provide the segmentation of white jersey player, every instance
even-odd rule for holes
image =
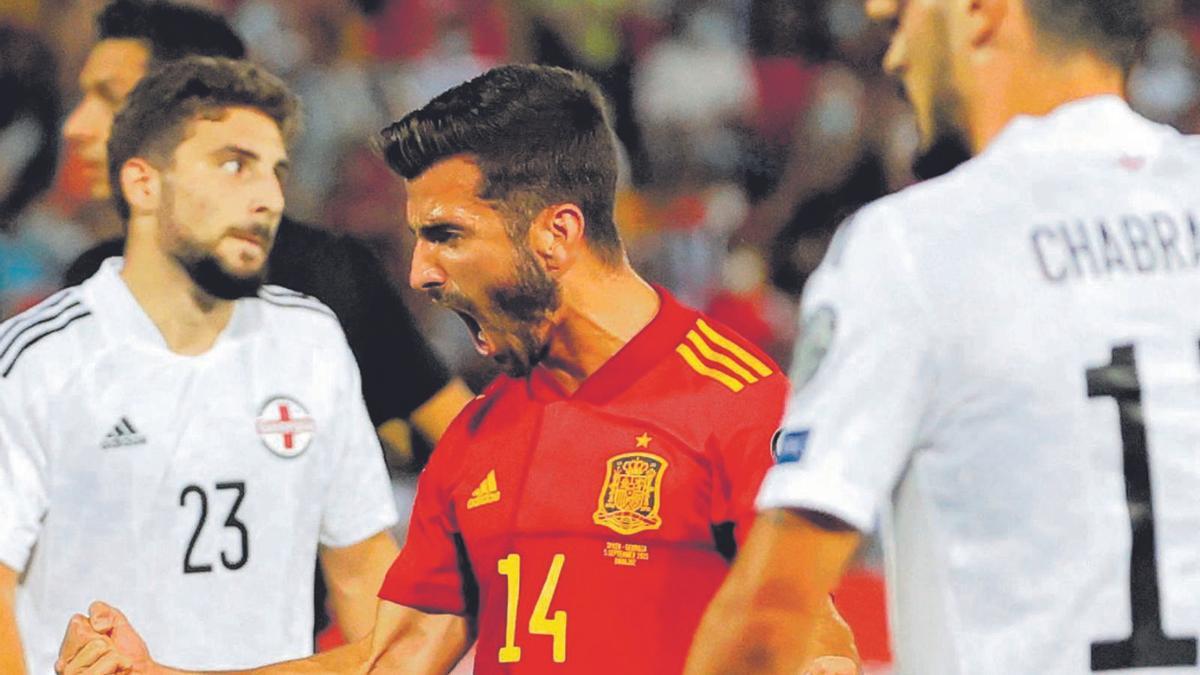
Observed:
[[[694,648],[693,672],[786,672],[803,647],[779,632],[806,633],[805,606],[831,589],[861,532],[881,526],[888,563],[892,636],[899,674],[965,675],[1196,672],[1200,620],[1200,309],[1200,141],[1139,117],[1116,95],[1125,63],[1092,46],[1075,48],[1073,29],[1041,21],[1040,8],[1072,4],[1055,0],[1007,2],[1008,13],[992,14],[958,3],[912,0],[904,5],[888,61],[912,92],[920,90],[920,53],[940,25],[983,83],[998,80],[979,63],[1008,60],[1011,91],[993,83],[990,99],[964,83],[961,91],[980,97],[962,125],[978,156],[953,172],[865,207],[841,229],[803,299],[804,335],[793,362],[793,392],[775,448],[777,462],[762,486],[757,505],[766,512],[709,615]],[[1099,15],[1127,2],[1098,2],[1071,15],[1084,31],[1121,30]],[[1052,30],[1064,30],[1053,57],[1029,47]],[[1010,108],[1001,125],[995,108],[1007,95]],[[1041,72],[1045,59],[1065,72]]]
[[[1019,118],[977,159],[949,175],[864,208],[846,228],[807,289],[803,309],[811,339],[802,344],[792,397],[777,445],[778,466],[767,476],[758,506],[797,508],[830,514],[864,532],[873,529],[877,507],[884,506],[895,641],[902,673],[1084,673],[1094,666],[1146,667],[1161,659],[1195,667],[1195,641],[1200,628],[1200,374],[1200,313],[1189,300],[1200,295],[1200,143],[1137,117],[1115,96],[1068,103],[1044,118]],[[1128,644],[1131,632],[1145,633],[1146,655]],[[979,185],[997,186],[993,194],[963,201]]]
[[[115,120],[107,147],[121,188],[114,193],[128,232],[124,258],[109,259],[93,277],[0,326],[0,672],[48,675],[53,671],[64,624],[94,600],[119,599],[154,638],[159,657],[184,667],[225,669],[308,655],[312,651],[314,559],[320,554],[341,623],[369,635],[379,583],[397,551],[387,530],[397,519],[377,439],[363,403],[359,374],[337,320],[324,304],[286,289],[261,285],[268,252],[283,210],[282,179],[297,102],[281,81],[248,62],[192,57],[170,62],[139,81]]]
[[[0,325],[0,371],[5,396],[0,411],[0,562],[25,574],[17,593],[18,618],[31,674],[51,674],[65,622],[95,598],[118,598],[154,639],[156,654],[166,661],[202,668],[234,668],[308,655],[312,647],[312,582],[318,545],[345,548],[394,525],[396,516],[378,442],[362,401],[357,369],[332,312],[314,300],[278,287],[264,286],[256,299],[237,300],[232,320],[212,349],[198,356],[172,353],[118,275],[122,260],[110,258],[93,278]]]

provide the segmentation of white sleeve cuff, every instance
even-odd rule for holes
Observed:
[[[761,511],[777,508],[802,509],[823,513],[838,518],[864,534],[874,530],[876,522],[876,505],[871,495],[862,489],[827,475],[819,475],[806,471],[798,464],[781,464],[774,467],[767,473],[756,500],[756,508]]]
[[[359,543],[382,531],[391,529],[398,523],[399,517],[394,505],[389,504],[387,508],[381,508],[370,516],[359,519],[352,524],[348,523],[330,528],[322,528],[319,540],[322,545],[334,548],[341,548]]]
[[[25,546],[13,541],[13,537],[4,537],[0,536],[0,563],[10,568],[19,574],[23,572],[25,567],[28,563],[31,550],[31,545]]]

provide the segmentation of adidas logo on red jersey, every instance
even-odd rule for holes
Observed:
[[[477,507],[498,502],[502,496],[498,489],[495,471],[491,470],[477,488],[473,492],[467,503],[467,509],[473,509]]]

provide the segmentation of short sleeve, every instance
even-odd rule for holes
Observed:
[[[833,516],[864,532],[874,529],[878,509],[889,495],[906,467],[930,405],[935,374],[928,306],[919,292],[913,268],[887,214],[878,204],[862,211],[839,230],[823,263],[806,288],[801,309],[802,329],[791,367],[792,390],[774,450],[776,465],[769,471],[756,500],[760,510],[783,507],[812,510]]]
[[[455,452],[455,448],[442,446],[454,443],[454,427],[445,436],[419,480],[406,542],[386,576],[379,593],[380,599],[433,613],[467,614],[468,610],[468,587],[472,582],[460,544],[460,538],[451,515],[452,504],[447,476],[447,462]]]
[[[379,441],[362,399],[358,371],[348,350],[343,344],[342,368],[343,382],[339,399],[341,409],[336,418],[343,427],[337,431],[341,442],[332,480],[326,492],[321,524],[320,541],[324,546],[341,547],[352,545],[392,526],[399,520]]]
[[[0,382],[0,492],[0,562],[19,572],[23,572],[39,533],[42,519],[48,507],[47,473],[47,457],[33,429],[33,414],[19,403],[23,394],[20,382],[7,379]]]
[[[760,385],[765,387],[756,400],[745,406],[737,424],[720,435],[716,440],[721,470],[720,483],[721,499],[715,500],[718,512],[714,514],[714,523],[728,522],[734,525],[734,536],[739,545],[743,543],[755,516],[755,497],[766,473],[772,465],[771,440],[779,424],[788,390],[787,379],[778,371]]]

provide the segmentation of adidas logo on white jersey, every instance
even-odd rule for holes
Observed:
[[[146,437],[137,432],[127,418],[123,416],[110,432],[105,437],[100,446],[103,449],[109,449],[119,447],[135,445],[139,445],[147,443]]]

